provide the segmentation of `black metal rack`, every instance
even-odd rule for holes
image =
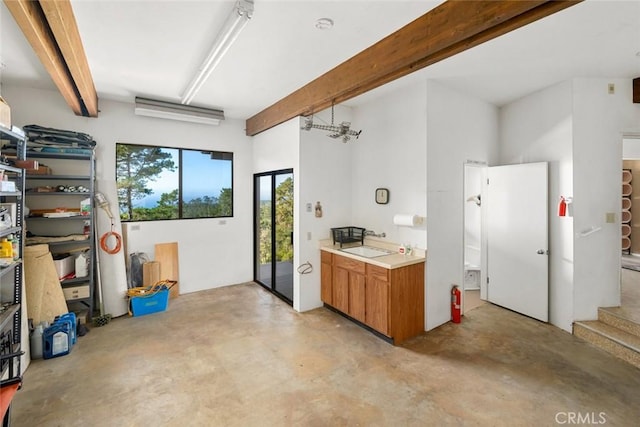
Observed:
[[[332,228],[333,244],[339,243],[341,248],[345,243],[354,243],[358,242],[362,245],[364,241],[365,233],[365,228],[350,226],[344,227]]]
[[[18,239],[17,250],[17,257],[10,263],[0,268],[0,378],[7,378],[0,382],[2,391],[10,390],[13,386],[21,384],[22,331],[21,327],[23,307],[22,302],[23,276],[24,267],[22,262],[25,236],[23,223],[24,207],[25,173],[23,169],[0,163],[0,170],[11,181],[15,182],[16,191],[6,191],[0,192],[0,202],[15,204],[15,218],[12,218],[12,226],[0,230],[0,238],[5,238],[12,235]],[[24,136],[0,126],[0,146],[7,144],[15,147],[15,155],[18,160],[24,160],[26,152],[26,140]],[[3,425],[8,425],[10,414],[10,402],[9,407],[3,417]]]

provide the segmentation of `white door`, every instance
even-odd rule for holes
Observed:
[[[548,322],[548,163],[530,163],[487,168],[489,180],[486,195],[488,254],[488,279],[487,296],[489,301],[493,303],[542,321]]]

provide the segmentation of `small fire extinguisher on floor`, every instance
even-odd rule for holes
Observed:
[[[454,285],[451,291],[451,319],[453,323],[461,323],[461,293],[458,286]]]

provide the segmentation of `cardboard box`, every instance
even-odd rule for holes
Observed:
[[[38,169],[40,163],[36,160],[14,160],[14,163],[16,167],[26,169]]]
[[[52,175],[52,172],[51,168],[45,165],[39,164],[37,169],[27,169],[27,175]]]
[[[0,99],[0,126],[2,126],[6,128],[11,129],[11,113],[9,105],[6,102],[1,96]]]
[[[54,263],[59,279],[61,279],[71,273],[75,271],[75,258],[70,255],[60,259],[54,259]]]

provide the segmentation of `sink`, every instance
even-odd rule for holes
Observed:
[[[373,258],[393,254],[396,252],[369,246],[355,246],[357,247],[345,248],[339,250],[345,252],[355,255],[361,256],[367,258]]]

